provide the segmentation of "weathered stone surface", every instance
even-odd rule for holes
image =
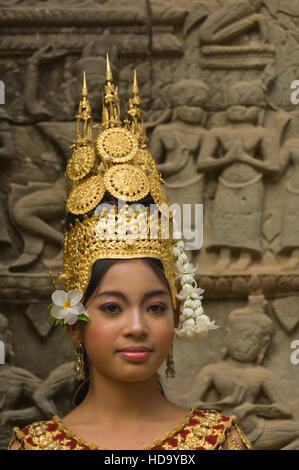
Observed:
[[[191,253],[204,294],[204,308],[220,327],[200,342],[192,344],[176,341],[175,348],[176,379],[169,381],[164,378],[164,365],[160,369],[162,382],[168,398],[182,406],[198,400],[199,407],[212,404],[226,413],[236,413],[256,448],[299,448],[299,402],[298,393],[299,367],[291,362],[291,342],[299,338],[299,192],[298,153],[299,106],[295,80],[299,80],[298,7],[292,0],[188,0],[183,3],[170,0],[66,0],[1,0],[0,78],[6,85],[5,105],[0,105],[0,339],[5,343],[7,355],[6,366],[0,365],[0,446],[6,448],[11,426],[29,422],[57,411],[61,413],[71,408],[73,379],[71,375],[73,352],[72,342],[60,331],[51,328],[43,313],[51,301],[52,286],[49,271],[56,277],[62,270],[63,227],[65,206],[64,172],[75,136],[75,116],[81,92],[82,72],[86,71],[89,96],[97,125],[100,120],[100,91],[105,79],[105,52],[109,52],[114,77],[123,98],[129,98],[133,70],[136,66],[145,119],[152,152],[165,182],[165,190],[171,202],[204,204],[203,247]],[[246,348],[244,361],[238,354],[242,348],[241,337]],[[204,397],[203,382],[212,385]],[[28,383],[28,395],[20,391]]]

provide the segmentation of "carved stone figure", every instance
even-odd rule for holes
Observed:
[[[279,171],[278,144],[275,134],[261,125],[257,125],[264,101],[264,85],[261,81],[249,82],[240,81],[231,86],[228,91],[228,101],[229,105],[226,113],[229,125],[222,127],[215,127],[206,134],[197,161],[197,170],[202,171],[220,170],[220,175],[211,214],[211,227],[210,240],[206,246],[210,249],[219,249],[219,259],[215,269],[223,270],[231,265],[233,255],[239,251],[239,259],[231,268],[235,270],[244,270],[252,263],[254,255],[261,255],[261,226],[264,191],[263,186],[263,174],[273,175]]]
[[[200,41],[205,44],[220,44],[229,42],[244,33],[258,25],[264,42],[267,42],[269,38],[268,26],[266,17],[262,14],[258,12],[263,2],[262,0],[234,0],[225,3],[221,8],[217,9],[214,13],[210,14],[201,26],[199,33]]]
[[[203,175],[196,172],[196,157],[202,145],[203,138],[207,131],[204,128],[206,116],[205,106],[209,97],[208,86],[200,80],[189,80],[185,79],[178,82],[172,86],[170,96],[172,106],[173,104],[172,122],[167,124],[161,124],[156,127],[152,135],[151,142],[151,151],[158,164],[156,166],[166,180],[164,187],[168,198],[171,203],[192,204],[198,204],[203,202]]]
[[[64,394],[70,403],[74,390],[74,362],[66,362],[51,371],[46,380],[44,380],[36,390],[34,394],[34,398],[39,404],[39,406],[46,416],[51,416],[58,413],[54,399]]]
[[[0,313],[0,340],[4,342],[5,346],[5,364],[0,366],[0,427],[4,427],[9,421],[25,422],[28,420],[34,420],[44,416],[39,407],[34,397],[34,393],[37,387],[43,382],[29,371],[13,365],[14,352],[12,347],[11,336],[11,332],[8,326],[8,322],[5,316]],[[22,409],[18,409],[18,404],[24,398],[33,404]],[[0,444],[3,444],[1,435]],[[5,428],[1,428],[4,434]]]
[[[2,108],[0,108],[0,164],[2,169],[7,163],[14,153],[14,144],[11,129],[6,111]],[[11,244],[11,238],[8,232],[7,228],[7,224],[5,220],[4,213],[4,209],[0,200],[0,244],[4,247]]]
[[[244,308],[234,310],[229,314],[225,330],[226,334],[226,354],[222,361],[203,367],[188,392],[180,397],[180,402],[184,407],[188,403],[192,402],[199,408],[222,410],[233,410],[240,420],[247,435],[253,444],[255,449],[299,449],[299,422],[292,421],[292,407],[287,403],[284,388],[278,375],[261,365],[269,345],[273,328],[272,321],[264,312],[264,307],[267,303],[263,295],[251,295],[248,299],[248,305]],[[205,400],[206,395],[212,391],[220,398],[213,401]]]
[[[285,186],[284,203],[283,215],[281,227],[281,248],[280,253],[289,255],[289,258],[282,268],[285,270],[291,270],[299,267],[299,185],[299,152],[298,148],[299,144],[299,139],[295,138],[286,141],[280,154],[281,164],[281,170],[282,174],[285,170],[290,169],[287,182]]]

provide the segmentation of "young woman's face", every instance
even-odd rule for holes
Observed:
[[[129,260],[124,262],[116,263],[106,273],[85,306],[91,321],[83,325],[82,334],[82,340],[89,359],[90,374],[93,369],[104,376],[127,382],[142,381],[154,375],[167,355],[173,339],[174,317],[170,293],[165,285],[149,266],[140,260]],[[123,353],[119,351],[129,347],[146,347],[151,350],[147,353]]]

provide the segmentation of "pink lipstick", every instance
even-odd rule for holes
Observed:
[[[122,356],[128,359],[137,360],[141,360],[149,356],[152,350],[150,348],[142,346],[131,346],[118,351]]]

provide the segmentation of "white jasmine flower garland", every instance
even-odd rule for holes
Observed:
[[[188,260],[188,257],[184,251],[184,243],[182,239],[180,239],[173,243],[173,252],[176,258],[175,266],[176,274],[176,279],[179,279],[182,287],[181,291],[177,294],[177,298],[181,301],[179,326],[174,330],[177,338],[193,340],[206,336],[209,330],[218,328],[218,326],[214,324],[214,321],[210,321],[209,317],[205,315],[201,304],[202,294],[205,291],[198,286],[194,277],[196,270]]]

